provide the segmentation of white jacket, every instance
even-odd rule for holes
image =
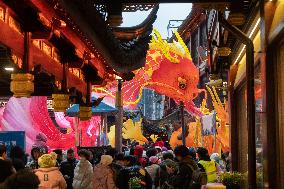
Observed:
[[[93,187],[93,169],[92,165],[88,160],[82,159],[81,159],[76,166],[75,170],[74,171],[74,177],[72,187],[73,185],[73,189],[92,189]]]

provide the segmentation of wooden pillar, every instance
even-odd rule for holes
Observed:
[[[115,137],[115,147],[118,152],[121,152],[122,150],[122,136],[123,118],[123,106],[122,85],[122,81],[120,78],[118,81],[118,89],[116,95],[116,107],[118,110],[116,117]]]
[[[237,121],[236,100],[237,100],[236,97],[234,89],[234,84],[236,75],[238,68],[238,66],[236,65],[232,65],[229,72],[228,91],[228,99],[230,110],[230,137],[231,157],[231,167],[232,171],[239,171],[239,165],[238,167],[239,161],[239,141]]]
[[[31,33],[29,32],[24,32],[24,49],[23,64],[23,69],[25,73],[28,73],[30,68],[29,69],[30,63],[30,47],[31,37]]]
[[[271,1],[260,0],[260,16],[261,20],[260,25],[261,49],[261,56],[260,60],[261,66],[261,77],[262,85],[261,87],[263,103],[263,115],[262,113],[264,127],[263,130],[263,155],[264,163],[263,167],[264,179],[264,183],[268,183],[268,188],[273,189],[280,188],[281,183],[278,179],[280,178],[280,174],[277,167],[279,167],[279,163],[277,160],[277,133],[277,123],[276,106],[277,106],[275,97],[277,98],[275,93],[276,89],[276,84],[277,80],[276,76],[277,74],[275,71],[277,62],[274,57],[275,53],[274,52],[275,50],[273,45],[270,49],[267,49],[268,45],[268,40],[269,32],[273,19],[276,7],[275,2]]]
[[[182,135],[182,141],[183,145],[186,145],[186,127],[184,117],[184,102],[181,101],[180,104],[181,118]]]

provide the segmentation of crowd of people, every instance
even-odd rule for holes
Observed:
[[[142,146],[137,143],[124,147],[123,153],[117,153],[116,149],[110,148],[98,156],[94,150],[80,149],[76,155],[74,149],[69,149],[65,152],[60,149],[56,149],[49,153],[45,147],[36,146],[31,149],[30,159],[22,149],[17,146],[12,147],[8,158],[6,145],[0,145],[0,189],[35,189],[39,188],[50,189],[180,189],[199,188],[208,182],[217,182],[219,174],[230,170],[230,157],[229,153],[225,153],[220,156],[216,153],[209,155],[207,149],[203,148],[191,148],[181,145],[172,150],[170,146],[159,139],[157,142],[146,146]]]

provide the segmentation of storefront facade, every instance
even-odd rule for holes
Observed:
[[[284,143],[283,115],[282,110],[284,107],[284,86],[283,82],[284,60],[284,1],[273,1],[265,2],[260,1],[256,16],[249,18],[253,21],[247,25],[249,26],[245,32],[249,38],[253,41],[254,47],[254,83],[255,105],[255,123],[256,165],[256,180],[257,188],[284,188],[284,173],[283,175],[284,166],[282,162],[284,155]],[[251,145],[248,136],[247,113],[246,82],[245,53],[242,53],[244,47],[241,45],[235,50],[238,52],[233,61],[230,71],[229,81],[231,85],[229,90],[231,111],[231,139],[233,170],[248,173],[248,158],[249,160],[248,146]],[[248,183],[241,188],[246,188],[252,184]]]

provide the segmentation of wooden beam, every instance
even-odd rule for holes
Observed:
[[[229,3],[235,1],[233,0],[201,0],[118,0],[122,3],[134,3],[141,4],[158,3]],[[94,0],[94,3],[99,4],[104,4],[108,1],[104,0]],[[107,0],[110,1],[112,0]]]

